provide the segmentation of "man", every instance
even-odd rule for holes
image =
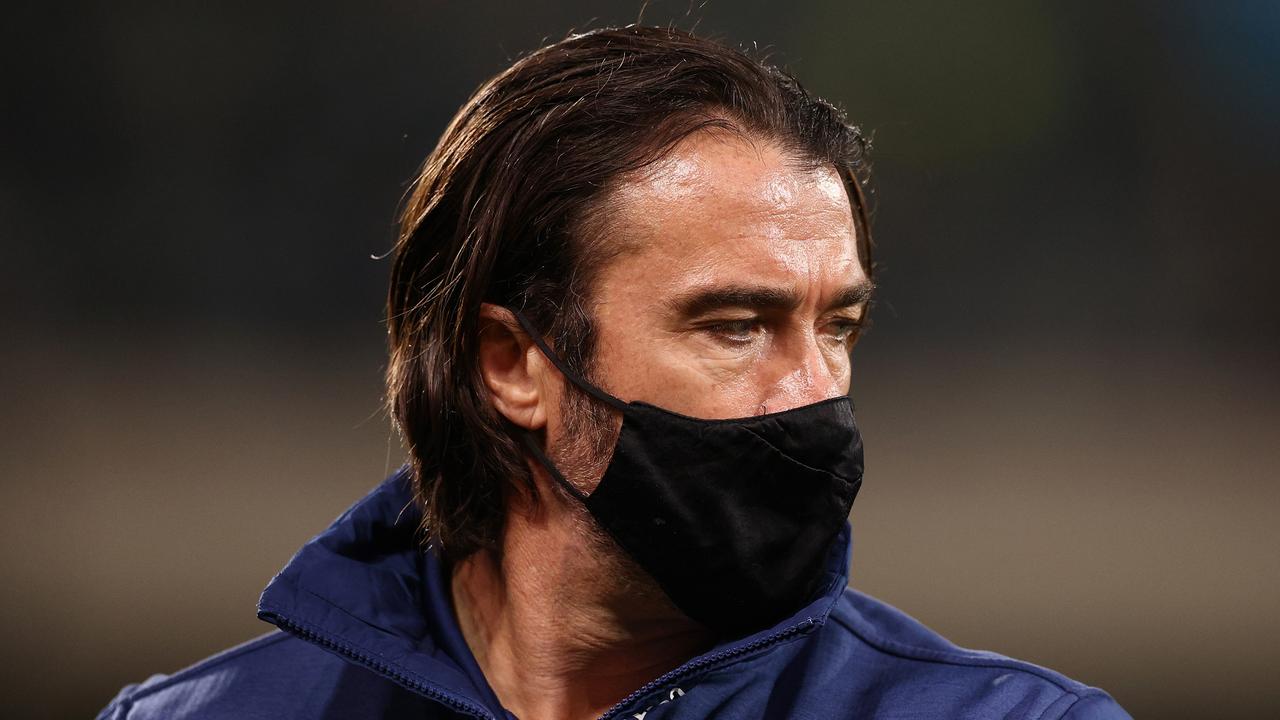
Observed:
[[[786,75],[721,46],[671,29],[631,28],[579,34],[533,53],[481,87],[458,114],[427,161],[404,210],[389,292],[389,401],[412,461],[307,544],[263,592],[258,614],[280,630],[178,673],[124,689],[101,718],[889,718],[1127,718],[1110,696],[1049,671],[1003,657],[957,648],[892,608],[846,588],[850,535],[846,518],[862,478],[862,447],[849,402],[851,352],[866,319],[873,286],[864,141],[835,108],[810,96]]]

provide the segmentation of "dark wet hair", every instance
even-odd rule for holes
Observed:
[[[867,141],[838,108],[807,93],[791,75],[722,44],[676,29],[632,26],[577,34],[533,52],[481,86],[457,113],[423,167],[402,210],[387,303],[390,356],[386,380],[388,406],[409,448],[416,494],[422,505],[424,530],[449,560],[499,543],[508,492],[533,483],[519,443],[491,402],[477,363],[479,307],[484,301],[523,311],[573,367],[588,371],[593,335],[588,301],[594,274],[611,252],[608,242],[590,232],[593,218],[612,182],[658,159],[689,134],[714,127],[776,144],[801,163],[834,167],[843,178],[851,202],[860,255],[871,274]]]

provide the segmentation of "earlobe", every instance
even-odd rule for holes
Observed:
[[[510,311],[500,306],[484,303],[480,307],[478,362],[479,369],[495,409],[510,422],[528,430],[537,430],[546,424],[546,415],[538,376],[537,351],[521,328]]]

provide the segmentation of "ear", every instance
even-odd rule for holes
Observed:
[[[509,310],[497,305],[481,303],[479,318],[479,368],[496,410],[514,424],[528,430],[538,430],[546,425],[547,394],[543,391],[547,367],[538,351]]]

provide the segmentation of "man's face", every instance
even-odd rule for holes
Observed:
[[[871,288],[858,254],[851,208],[842,181],[833,168],[804,168],[776,147],[719,134],[700,133],[682,142],[662,161],[622,183],[605,204],[604,239],[622,250],[601,268],[592,288],[596,343],[589,379],[624,401],[642,401],[689,416],[716,420],[777,412],[846,394],[850,386],[850,354]],[[551,458],[570,481],[591,493],[605,471],[619,430],[617,414],[561,381],[547,387],[546,426]],[[583,507],[565,498],[574,511],[577,536],[589,539],[588,552],[618,599],[667,618],[677,613],[638,566],[597,527]],[[527,357],[540,363],[538,351],[530,346]]]
[[[627,401],[639,400],[693,417],[719,419],[782,411],[848,393],[850,385],[850,352],[864,318],[871,285],[858,255],[851,207],[840,177],[832,167],[806,168],[773,145],[716,133],[698,133],[678,145],[667,157],[620,187],[611,199],[608,229],[627,249],[601,269],[593,289],[597,344],[592,376],[611,393]]]

